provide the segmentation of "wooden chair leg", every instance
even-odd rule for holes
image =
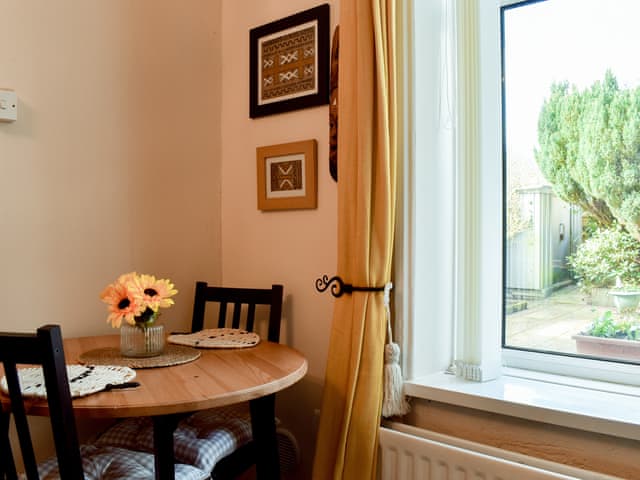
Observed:
[[[275,394],[258,398],[250,401],[250,408],[253,439],[256,445],[256,472],[258,480],[275,480],[280,478],[280,471],[278,445],[276,433],[275,414]]]
[[[17,472],[10,443],[9,442],[10,413],[0,412],[0,479],[13,480],[17,480]]]

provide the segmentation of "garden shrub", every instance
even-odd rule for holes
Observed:
[[[576,278],[583,289],[589,292],[592,288],[603,287],[609,287],[614,285],[618,276],[625,285],[633,284],[640,285],[640,243],[620,226],[615,224],[609,228],[596,228],[591,237],[582,242],[577,249],[576,253],[567,259]]]

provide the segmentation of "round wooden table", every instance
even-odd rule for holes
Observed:
[[[149,416],[154,419],[154,444],[156,452],[156,479],[173,479],[173,432],[179,418],[178,414],[249,401],[251,410],[253,434],[258,453],[257,473],[259,478],[275,478],[274,473],[278,471],[278,456],[275,429],[274,394],[292,385],[304,377],[307,371],[307,360],[296,350],[281,344],[263,341],[254,347],[229,349],[199,349],[201,356],[194,361],[174,366],[137,369],[135,381],[140,383],[139,387],[98,393],[73,400],[75,418],[111,418]],[[119,346],[119,335],[67,338],[64,342],[65,356],[68,364],[78,363],[80,354],[94,349]],[[37,401],[30,406],[29,415],[48,415],[47,402]]]

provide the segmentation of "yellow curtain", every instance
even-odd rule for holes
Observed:
[[[338,275],[353,286],[384,286],[391,278],[393,243],[396,203],[397,137],[398,110],[401,104],[397,91],[399,69],[396,63],[396,4],[402,0],[342,0],[340,24],[338,122]],[[384,351],[386,324],[382,292],[356,292],[336,298],[313,473],[314,480],[375,478],[378,432],[382,404]]]

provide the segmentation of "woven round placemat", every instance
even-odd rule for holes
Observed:
[[[200,348],[241,348],[254,347],[260,342],[260,338],[258,334],[241,329],[225,328],[216,328],[214,329],[207,329],[189,334],[178,334],[170,335],[167,339],[168,343],[173,344],[185,345]]]
[[[149,357],[123,357],[119,348],[108,347],[91,350],[83,353],[78,358],[79,362],[86,364],[101,365],[114,365],[125,366],[136,369],[172,366],[190,362],[195,360],[200,357],[201,353],[197,350],[193,348],[175,345],[165,345],[163,353],[157,356]]]
[[[128,382],[136,377],[136,373],[130,368],[118,365],[81,365],[75,364],[66,366],[70,392],[72,397],[81,397],[104,390],[108,384],[116,385]],[[42,398],[46,398],[47,394],[42,367],[18,368],[20,389],[23,396]],[[7,379],[3,376],[0,380],[0,390],[8,395]]]

